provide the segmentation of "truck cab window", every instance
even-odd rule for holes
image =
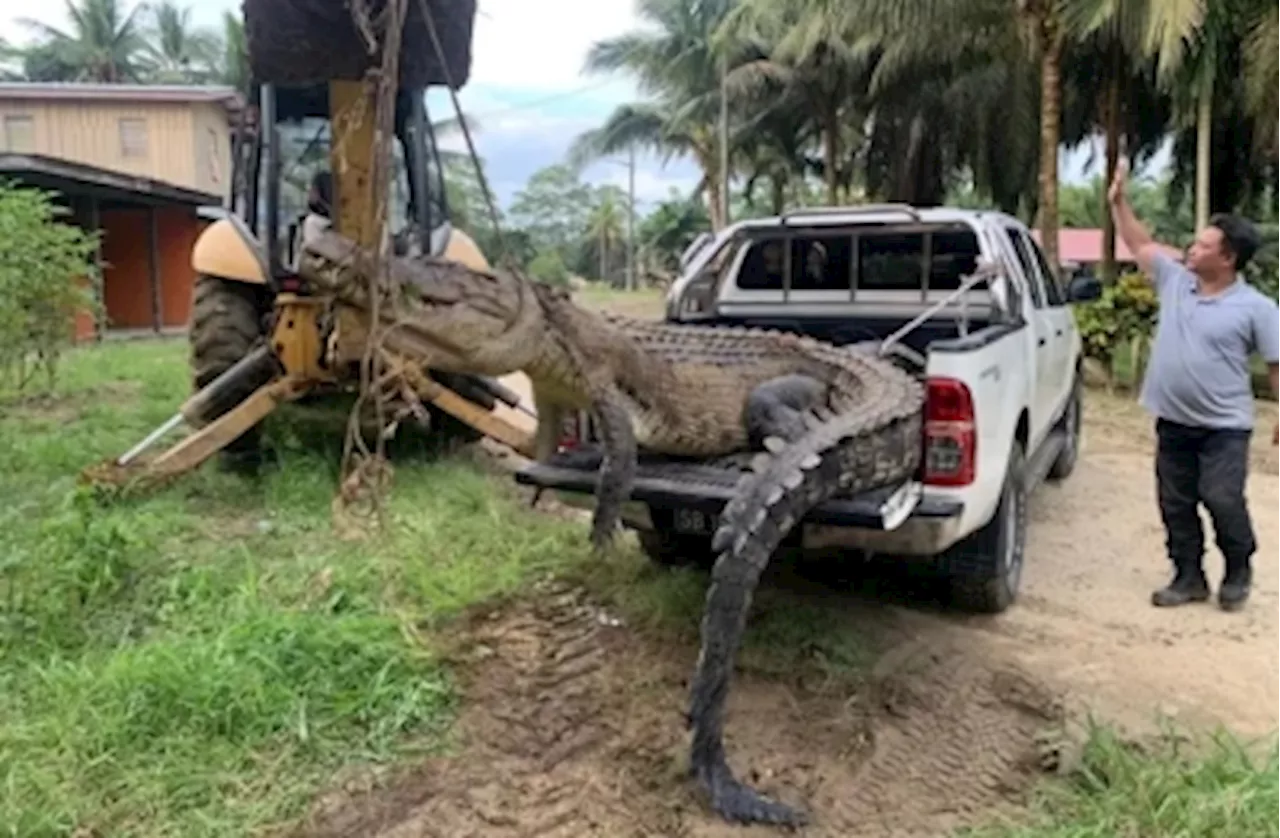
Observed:
[[[850,288],[852,244],[850,235],[837,236],[808,236],[794,238],[791,243],[791,289],[796,290],[833,291],[846,291]]]
[[[923,233],[872,233],[858,237],[858,263],[857,286],[859,290],[876,291],[918,291],[922,288],[925,252]]]
[[[1028,249],[1027,237],[1019,230],[1012,228],[1006,228],[1006,233],[1012,245],[1013,250],[1026,279],[1034,308],[1043,308],[1045,303],[1043,289],[1040,279],[1038,270]]]
[[[952,291],[960,287],[962,279],[976,270],[980,251],[977,237],[971,228],[966,227],[962,229],[934,231],[931,235],[931,246],[929,270],[929,291]],[[978,289],[986,288],[986,282],[973,286]]]
[[[786,267],[785,252],[786,241],[782,239],[762,239],[752,243],[743,261],[737,281],[738,288],[745,290],[783,290]]]

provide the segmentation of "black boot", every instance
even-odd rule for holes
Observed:
[[[1237,611],[1243,607],[1249,596],[1251,585],[1251,568],[1247,565],[1240,568],[1235,568],[1228,570],[1220,587],[1218,597],[1220,607],[1226,611]]]
[[[1152,593],[1152,604],[1157,607],[1171,607],[1196,602],[1203,602],[1209,599],[1210,593],[1207,580],[1201,568],[1179,567],[1172,582],[1165,587]]]

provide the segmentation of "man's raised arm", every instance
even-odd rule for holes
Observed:
[[[1140,269],[1150,278],[1156,279],[1156,258],[1161,255],[1160,247],[1155,242],[1146,228],[1137,218],[1127,199],[1125,189],[1127,178],[1127,165],[1123,159],[1118,162],[1113,180],[1109,187],[1107,195],[1118,234],[1134,257]]]

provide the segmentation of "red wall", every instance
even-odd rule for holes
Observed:
[[[150,329],[154,327],[153,304],[149,258],[149,211],[145,209],[120,209],[101,212],[104,295],[108,329]],[[164,207],[156,209],[162,327],[184,327],[189,319],[195,276],[190,264],[190,255],[196,239],[206,223],[197,217],[193,208]],[[86,315],[76,317],[76,339],[93,338],[92,325]]]

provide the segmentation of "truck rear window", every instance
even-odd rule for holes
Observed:
[[[975,233],[966,225],[921,231],[863,230],[847,233],[793,233],[787,236],[762,237],[750,243],[737,278],[737,286],[742,290],[778,291],[788,287],[793,290],[845,290],[851,287],[869,291],[919,291],[927,278],[927,289],[934,291],[949,291],[959,287],[961,277],[974,271],[980,250]],[[856,253],[856,268],[852,263]]]

